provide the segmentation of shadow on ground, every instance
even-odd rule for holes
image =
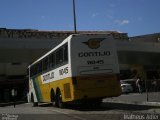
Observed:
[[[62,109],[71,109],[79,111],[101,111],[114,110],[118,110],[133,111],[142,111],[152,109],[160,109],[160,106],[156,106],[142,105],[129,104],[121,103],[104,102],[103,102],[101,106],[99,107],[86,106],[82,106],[77,104],[68,105],[64,108]],[[38,106],[42,107],[52,107],[52,105],[50,104],[42,104]]]

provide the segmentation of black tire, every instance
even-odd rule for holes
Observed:
[[[64,108],[65,106],[64,102],[62,102],[62,96],[60,90],[58,90],[56,96],[56,106],[60,108]]]

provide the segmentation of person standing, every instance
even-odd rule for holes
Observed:
[[[153,77],[152,86],[152,90],[153,92],[157,92],[157,80],[155,76]]]
[[[136,81],[136,87],[138,88],[138,92],[141,93],[142,93],[142,81],[140,77],[138,77]]]

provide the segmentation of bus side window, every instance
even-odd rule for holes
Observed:
[[[49,57],[49,66],[50,68],[54,68],[55,66],[55,53],[52,53]]]
[[[44,59],[42,63],[43,63],[43,71],[47,70],[49,68],[48,57]]]
[[[68,45],[66,44],[63,48],[64,58],[64,62],[68,62]]]
[[[37,73],[36,69],[36,65],[34,65],[33,68],[33,76],[36,75],[36,71]]]
[[[37,66],[37,70],[38,68],[37,72],[38,70],[38,74],[42,72],[42,62],[40,61]]]
[[[35,64],[34,69],[34,74],[35,76],[38,72],[38,68],[37,70],[38,66],[39,65]]]
[[[61,48],[57,51],[56,52],[56,66],[57,66],[63,63],[63,48]]]
[[[33,75],[33,67],[30,67],[30,77],[34,76]]]

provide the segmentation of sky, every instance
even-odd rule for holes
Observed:
[[[130,36],[135,36],[156,33],[160,33],[160,0],[75,0],[76,4],[76,13],[77,31],[87,30],[88,31],[118,31],[126,33]],[[0,28],[15,29],[29,29],[46,30],[67,31],[74,30],[73,13],[72,0],[0,0]]]

